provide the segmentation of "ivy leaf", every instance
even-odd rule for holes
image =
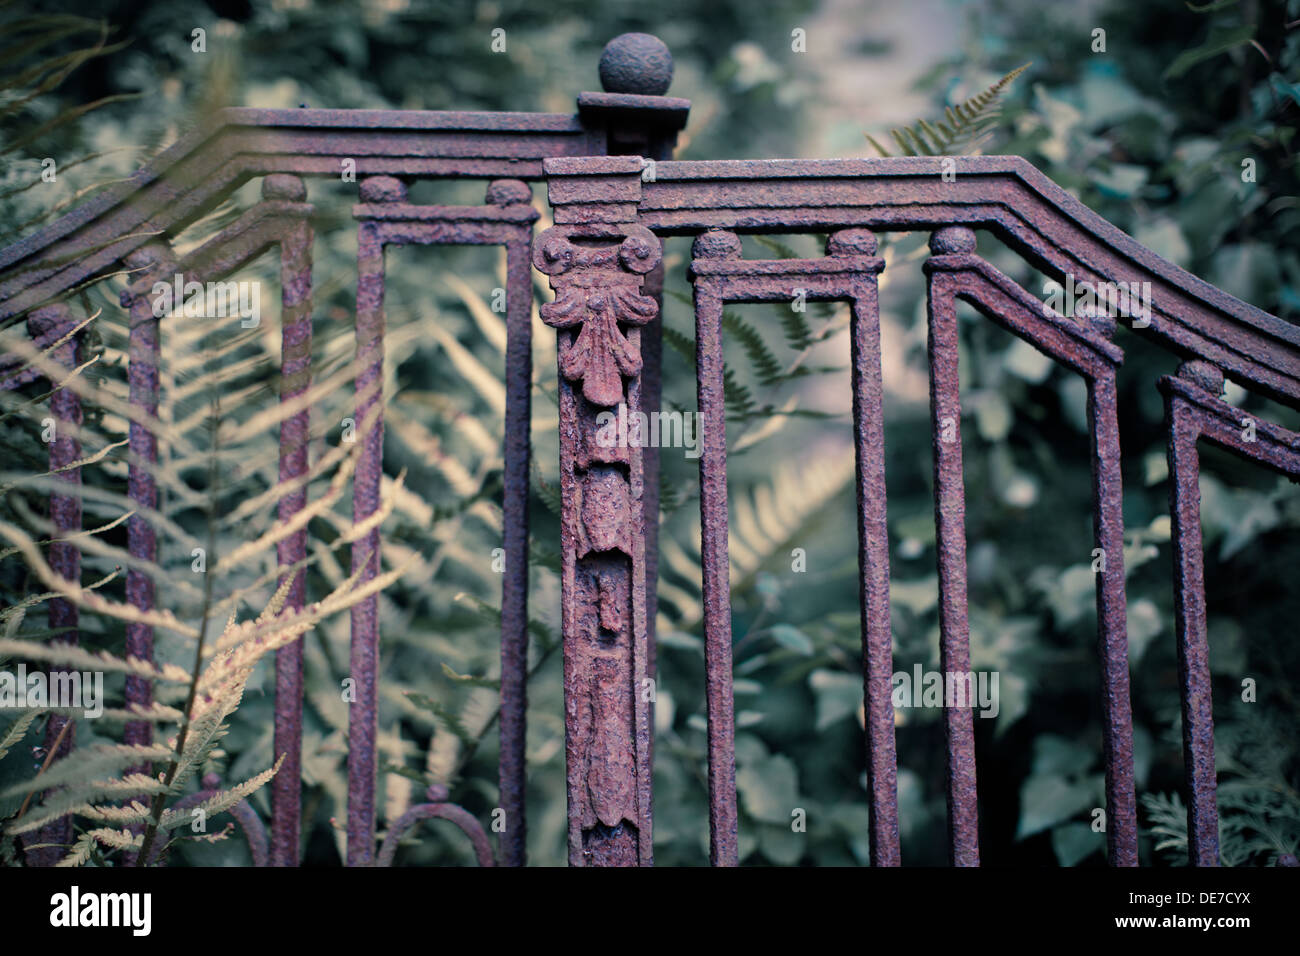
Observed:
[[[807,846],[806,834],[794,832],[788,824],[786,825],[773,824],[761,826],[759,834],[759,847],[764,856],[774,864],[782,866],[794,866],[800,861]]]
[[[781,755],[772,755],[760,760],[751,762],[737,771],[736,778],[737,789],[747,813],[757,820],[769,823],[789,824],[791,813],[798,803],[797,768],[791,760]]]
[[[1198,47],[1183,51],[1164,72],[1162,79],[1170,80],[1179,78],[1196,65],[1251,41],[1254,37],[1255,28],[1251,23],[1230,29],[1220,29],[1212,31],[1205,43]]]
[[[1053,850],[1061,866],[1071,867],[1104,848],[1104,838],[1102,834],[1094,832],[1087,823],[1073,822],[1054,829],[1051,835]]]
[[[1026,780],[1021,792],[1021,816],[1016,835],[1017,839],[1023,839],[1073,817],[1096,803],[1098,790],[1102,779],[1100,775],[1091,776],[1078,782],[1070,782],[1054,774],[1049,776],[1035,775]]]
[[[864,693],[862,678],[858,675],[823,669],[811,672],[808,682],[816,698],[816,729],[820,731],[846,717],[855,715],[863,705]]]
[[[804,656],[811,656],[814,652],[814,646],[812,640],[805,634],[797,628],[786,624],[777,624],[769,629],[769,634],[778,644],[787,649]]]

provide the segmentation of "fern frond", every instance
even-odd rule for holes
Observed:
[[[111,849],[135,849],[140,847],[142,838],[140,834],[134,834],[127,830],[116,830],[109,828],[98,828],[87,832],[91,837],[104,846]]]
[[[16,721],[9,727],[0,743],[0,759],[4,758],[12,747],[21,741],[26,735],[31,725],[44,711],[38,708],[30,710],[20,715]]]
[[[722,328],[738,339],[757,375],[760,384],[766,386],[777,383],[782,378],[782,367],[780,362],[767,346],[758,332],[734,312],[724,311],[722,318]]]
[[[395,411],[404,418],[409,418],[401,412],[400,406],[411,405],[434,412],[440,420],[445,422],[478,453],[485,456],[500,454],[501,441],[499,434],[489,430],[479,418],[466,412],[462,403],[439,393],[411,390],[403,390],[388,407],[386,415]]]
[[[791,247],[774,239],[769,236],[761,235],[755,235],[751,237],[755,242],[774,252],[780,259],[796,259],[805,258]]]
[[[501,379],[488,368],[440,324],[431,322],[427,328],[464,380],[487,404],[495,420],[503,420],[505,412],[505,387]]]
[[[12,375],[35,367],[54,382],[58,382],[62,376],[68,374],[67,370],[52,358],[53,354],[66,344],[71,341],[100,315],[96,313],[80,321],[62,336],[43,349],[36,349],[26,337],[25,332],[18,334],[11,330],[6,330],[0,337],[0,343],[6,356],[17,355],[21,362],[7,372]],[[59,370],[59,374],[49,375],[47,370]]]
[[[562,516],[562,499],[558,486],[547,482],[541,473],[535,458],[531,460],[532,472],[532,485],[535,492],[550,512],[557,517]]]
[[[674,329],[666,326],[662,329],[663,342],[685,359],[693,370],[696,364],[696,354],[695,343],[693,339]]]
[[[756,401],[751,390],[740,382],[732,368],[724,364],[723,376],[724,394],[724,402],[730,419],[742,421],[747,420],[759,412]]]
[[[787,343],[791,349],[801,353],[811,348],[816,342],[813,331],[808,325],[803,313],[790,308],[780,308],[778,312],[780,321]]]
[[[490,343],[499,355],[505,355],[507,340],[507,334],[503,314],[494,312],[477,292],[466,282],[454,273],[445,271],[443,278],[461,300],[485,339]]]
[[[76,810],[77,814],[90,820],[102,823],[126,826],[143,822],[148,819],[149,812],[147,806],[138,800],[134,800],[125,805],[110,805],[102,806],[90,805]]]
[[[81,866],[88,862],[97,844],[95,836],[90,833],[83,833],[78,839],[67,856],[57,863],[56,867],[72,868]]]
[[[247,542],[213,562],[209,571],[241,566],[258,554],[268,552],[279,542],[304,529],[313,518],[322,515],[333,508],[348,487],[348,482],[357,464],[357,456],[353,454],[346,457],[338,470],[331,479],[328,489],[317,499],[306,504],[288,521],[278,522],[256,540]],[[382,507],[377,509],[376,516],[387,514]],[[378,522],[368,519],[367,530]],[[386,508],[391,511],[393,501],[389,498]],[[359,531],[357,537],[365,536],[366,531]]]
[[[0,792],[0,796],[8,797],[60,786],[91,786],[86,781],[107,781],[124,768],[170,756],[171,751],[165,745],[115,744],[101,744],[77,749],[51,765],[41,774],[14,784]]]
[[[89,671],[101,670],[106,672],[127,674],[147,678],[151,680],[182,684],[189,683],[189,674],[185,669],[169,663],[156,666],[136,658],[119,658],[107,651],[93,651],[62,643],[44,644],[20,639],[4,638],[0,640],[0,654],[76,670]]]
[[[987,88],[959,104],[945,108],[945,120],[931,124],[922,118],[912,125],[891,130],[891,135],[898,147],[898,155],[909,156],[925,155],[929,156],[952,155],[975,150],[981,137],[996,124],[999,112],[999,99],[1009,86],[1032,64],[1027,63],[1006,74]],[[881,157],[888,157],[892,154],[869,134],[863,134]]]
[[[162,830],[170,830],[189,822],[196,810],[202,810],[206,816],[215,816],[233,807],[270,781],[280,769],[285,757],[283,753],[272,767],[235,786],[217,793],[192,808],[182,811],[171,810],[164,812],[160,826]]]
[[[1142,794],[1142,803],[1151,823],[1152,832],[1159,838],[1155,847],[1157,852],[1167,853],[1171,862],[1186,862],[1188,843],[1186,809],[1179,794]]]
[[[733,595],[741,595],[751,586],[757,573],[778,555],[788,556],[790,548],[810,540],[816,523],[824,518],[827,503],[851,484],[855,471],[853,450],[849,447],[837,455],[778,469],[771,481],[732,499],[729,527],[730,577]],[[689,631],[701,621],[704,608],[698,583],[701,579],[699,552],[688,552],[666,534],[660,538],[661,567],[683,582],[683,586],[661,581],[660,595],[672,593],[671,601],[678,609],[677,616],[666,616],[665,626],[667,630]],[[698,518],[694,535],[687,540],[699,541]]]
[[[128,520],[135,512],[129,511],[98,527],[61,535],[57,540],[63,542],[69,542],[104,534]],[[6,558],[20,553],[18,548],[8,548],[0,550],[0,562]],[[57,539],[51,538],[34,542],[40,545],[47,545],[53,543]]]
[[[495,690],[500,690],[500,680],[474,675],[460,674],[444,662],[441,666],[443,674],[458,684]]]
[[[21,551],[29,567],[47,588],[73,603],[98,613],[125,621],[147,624],[189,637],[198,637],[196,630],[180,622],[172,612],[165,610],[145,611],[101,597],[92,590],[83,588],[63,578],[51,569],[30,537],[15,527],[0,523],[0,535],[4,536]]]
[[[119,799],[166,792],[166,786],[147,775],[137,773],[111,779],[80,781],[45,798],[40,807],[27,815],[19,822],[10,825],[8,829],[15,834],[30,832],[71,813],[88,817],[100,816],[107,822],[133,823],[142,822],[148,815],[137,817],[126,814],[111,820],[98,813],[102,808],[96,807],[94,802],[105,799]],[[42,775],[38,781],[43,787],[47,783]]]
[[[457,713],[448,708],[438,701],[418,692],[408,691],[404,695],[412,704],[433,714],[444,727],[449,731],[464,745],[470,745],[473,741],[473,735],[464,724]]]

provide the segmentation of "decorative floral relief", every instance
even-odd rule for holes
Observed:
[[[643,227],[629,227],[629,234],[617,245],[575,245],[569,237],[549,230],[538,239],[537,267],[552,277],[551,283],[557,294],[555,301],[541,307],[542,321],[557,329],[580,328],[574,342],[561,350],[560,372],[568,381],[581,383],[583,397],[596,406],[612,407],[624,400],[623,377],[636,377],[643,366],[638,346],[627,339],[619,325],[642,326],[654,319],[659,311],[655,299],[640,294],[644,275],[657,265],[661,256],[658,240]]]

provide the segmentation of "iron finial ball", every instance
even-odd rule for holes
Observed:
[[[604,92],[646,95],[663,95],[668,90],[673,74],[673,61],[668,47],[657,37],[644,33],[625,33],[611,40],[605,47],[599,62],[599,75]]]
[[[738,236],[733,232],[722,230],[710,230],[698,236],[694,241],[692,249],[692,258],[697,259],[706,259],[715,260],[739,258],[742,251],[742,243]]]
[[[976,236],[972,230],[963,226],[947,226],[932,233],[929,245],[932,252],[937,255],[954,254],[965,254],[974,252],[976,245]]]
[[[486,200],[489,205],[502,206],[531,203],[533,197],[531,188],[525,182],[515,179],[499,179],[491,182],[487,189]]]
[[[306,200],[307,192],[305,184],[300,177],[290,174],[273,174],[265,177],[262,181],[262,195],[264,199],[301,202]]]
[[[1209,362],[1199,359],[1194,359],[1182,362],[1177,371],[1178,377],[1191,382],[1209,392],[1216,397],[1223,396],[1225,385],[1225,377],[1221,368]]]

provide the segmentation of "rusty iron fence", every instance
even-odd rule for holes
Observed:
[[[152,415],[159,405],[159,325],[149,289],[159,276],[211,281],[276,248],[282,276],[282,403],[303,395],[311,379],[313,210],[304,181],[336,176],[347,159],[357,171],[356,420],[372,416],[353,481],[355,523],[376,513],[382,473],[385,249],[410,243],[504,246],[507,259],[504,551],[501,633],[500,805],[510,822],[496,856],[480,824],[437,787],[393,825],[376,855],[377,597],[351,608],[351,673],[358,685],[348,728],[347,864],[391,864],[399,837],[424,818],[450,819],[471,837],[480,864],[524,864],[531,270],[545,273],[556,295],[540,314],[559,336],[562,610],[569,861],[574,865],[644,865],[652,863],[652,703],[642,690],[655,673],[658,485],[657,449],[596,442],[597,415],[615,406],[659,407],[662,237],[695,236],[689,275],[694,290],[698,388],[711,863],[738,864],[721,313],[725,303],[787,301],[793,296],[849,302],[871,858],[879,866],[900,864],[877,280],[885,261],[876,254],[879,231],[931,231],[928,277],[929,352],[942,670],[970,671],[956,300],[962,301],[1084,379],[1089,395],[1095,545],[1109,558],[1096,579],[1110,864],[1138,864],[1116,377],[1124,352],[1112,341],[1113,319],[1057,314],[977,254],[976,230],[985,230],[1054,279],[1151,284],[1150,322],[1123,321],[1185,362],[1157,383],[1166,398],[1178,640],[1191,862],[1218,864],[1215,763],[1197,477],[1201,439],[1300,480],[1300,435],[1237,410],[1222,399],[1225,375],[1249,391],[1300,409],[1300,330],[1182,271],[1110,225],[1018,157],[980,157],[815,161],[670,161],[690,103],[666,95],[673,67],[665,45],[644,33],[613,39],[599,62],[604,92],[579,94],[576,115],[471,112],[226,109],[215,126],[184,138],[127,182],[0,253],[0,320],[25,316],[34,345],[71,369],[81,328],[61,296],[83,283],[125,266],[136,277],[120,300],[130,315],[129,402]],[[290,867],[299,861],[302,660],[298,643],[277,651],[274,750],[286,760],[272,787],[269,836],[248,804],[235,808],[257,863]],[[973,710],[945,709],[951,863],[979,864]],[[136,420],[130,426],[130,554],[155,559],[156,438]],[[194,253],[178,260],[167,240],[252,178],[262,178],[262,201]],[[830,234],[821,259],[743,259],[740,233]],[[483,206],[412,205],[408,183],[451,177],[487,182]],[[308,408],[281,425],[280,481],[306,473]],[[77,468],[49,500],[53,525],[67,535],[81,529]],[[379,527],[353,542],[353,572],[370,581],[379,572]],[[129,603],[146,611],[155,605],[154,581],[134,568],[126,581]],[[77,547],[56,541],[49,562],[64,579],[80,582]],[[554,225],[535,237],[531,182],[545,182]],[[278,544],[279,566],[292,570],[306,555],[305,528]],[[80,422],[79,397],[54,389],[49,410],[59,422]],[[49,447],[52,472],[78,461],[76,439],[63,436]],[[130,624],[127,653],[151,660],[153,629]],[[51,628],[76,628],[78,607],[59,598],[50,605]],[[0,383],[12,389],[39,376],[10,357]],[[303,489],[282,496],[278,520],[289,522],[306,501]],[[149,680],[128,680],[128,703],[151,701]],[[287,606],[302,607],[305,573],[298,567]],[[149,724],[127,725],[127,742],[148,742]],[[193,804],[218,784],[208,776]]]

